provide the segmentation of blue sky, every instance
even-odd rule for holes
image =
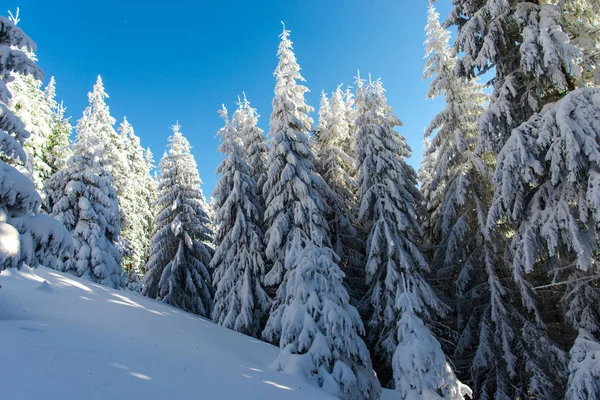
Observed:
[[[374,78],[381,78],[387,90],[389,102],[405,125],[398,130],[407,138],[414,153],[409,162],[417,169],[421,157],[423,130],[443,105],[442,101],[425,100],[429,82],[422,81],[424,28],[428,1],[392,0],[371,0],[191,1],[103,1],[19,0],[4,6],[21,9],[19,26],[37,42],[39,63],[48,78],[53,75],[57,81],[57,98],[65,102],[74,124],[80,118],[97,75],[101,74],[110,97],[108,101],[112,115],[120,122],[125,114],[144,145],[150,147],[158,160],[164,151],[171,126],[178,120],[185,135],[192,145],[206,194],[210,195],[217,178],[214,172],[221,158],[217,151],[218,141],[214,135],[223,122],[216,112],[222,103],[233,113],[238,94],[244,91],[261,116],[258,123],[263,130],[268,131],[274,85],[272,73],[277,63],[276,54],[282,20],[290,31],[297,58],[311,93],[306,96],[309,103],[317,109],[321,90],[331,92],[341,83],[352,84],[358,68],[364,78],[370,72]],[[449,12],[449,0],[435,4],[444,18]]]

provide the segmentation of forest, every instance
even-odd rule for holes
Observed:
[[[224,105],[214,116],[222,118],[216,188],[207,200],[189,142],[178,122],[172,125],[165,152],[156,163],[126,118],[118,123],[109,111],[107,91],[100,75],[88,96],[89,104],[76,123],[56,95],[56,79],[46,79],[38,64],[35,42],[20,29],[18,12],[0,16],[0,269],[44,266],[120,290],[131,291],[209,319],[222,326],[278,346],[277,371],[302,373],[310,383],[341,399],[379,399],[383,388],[393,389],[399,399],[600,399],[600,122],[600,2],[596,0],[453,0],[451,16],[442,21],[433,1],[428,7],[424,45],[425,67],[421,78],[430,83],[428,97],[444,99],[444,105],[424,131],[425,152],[418,171],[407,163],[412,151],[398,128],[402,123],[389,104],[383,82],[358,71],[354,83],[321,95],[316,123],[304,95],[308,90],[295,55],[290,31],[284,25],[274,61],[274,93],[267,133],[258,127],[258,112],[242,92],[232,113]]]

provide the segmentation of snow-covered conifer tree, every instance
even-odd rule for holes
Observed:
[[[56,83],[54,77],[51,77],[49,82],[45,89],[45,99],[52,113],[50,121],[50,133],[46,142],[45,159],[50,169],[50,177],[60,169],[66,166],[66,160],[71,156],[70,141],[70,136],[72,131],[72,127],[70,123],[70,117],[65,117],[66,109],[62,102],[58,103],[55,98],[56,94]]]
[[[355,155],[356,137],[356,116],[355,101],[355,97],[351,90],[349,85],[344,92],[345,118],[348,124],[348,128],[350,133],[348,140],[344,144],[344,150],[347,154],[351,155]]]
[[[225,106],[219,112],[226,125],[218,131],[222,141],[219,150],[225,157],[217,169],[220,178],[213,192],[216,212],[215,224],[217,228],[215,237],[216,249],[211,264],[214,274],[213,279],[216,290],[213,320],[219,324],[251,336],[258,337],[270,306],[270,301],[261,283],[265,272],[263,232],[260,227],[262,218],[261,203],[256,182],[252,176],[252,169],[247,163],[247,154],[244,147],[241,134],[228,118]]]
[[[600,3],[596,0],[552,0],[552,3],[556,4],[561,8],[562,24],[562,28],[569,36],[571,44],[577,46],[582,52],[582,58],[580,64],[583,69],[581,76],[576,76],[579,85],[588,86],[596,86],[600,85],[600,69],[596,68],[600,58],[600,29],[597,28],[600,24]]]
[[[190,151],[191,146],[180,130],[179,124],[172,126],[173,134],[169,139],[169,150],[163,156],[159,165],[157,212],[154,221],[154,231],[150,248],[150,257],[146,266],[143,294],[180,308],[209,318],[212,311],[214,290],[211,283],[211,273],[209,266],[212,255],[212,249],[202,242],[210,241],[209,220],[196,162]]]
[[[511,131],[541,109],[544,104],[556,100],[562,93],[573,88],[575,78],[580,71],[577,61],[581,54],[580,50],[568,42],[568,38],[560,25],[562,17],[559,7],[545,2],[522,0],[513,2],[488,0],[474,2],[470,0],[454,0],[455,6],[448,23],[458,26],[458,34],[455,45],[462,54],[456,69],[459,74],[468,76],[494,69],[493,91],[489,106],[477,123],[480,134],[479,151],[499,152],[510,135]]]
[[[426,214],[423,220],[424,239],[426,243],[431,241],[430,235],[432,230],[430,225],[436,222],[439,216],[432,213],[439,210],[440,196],[434,192],[434,188],[438,191],[443,191],[444,186],[444,182],[439,182],[436,187],[432,186],[438,152],[430,150],[431,146],[431,140],[426,136],[423,141],[423,153],[418,172],[418,180],[421,186],[420,188],[423,200],[423,204]]]
[[[513,278],[518,283],[524,305],[537,316],[543,313],[544,302],[537,303],[530,293],[532,281],[526,274],[535,273],[537,287],[533,287],[553,302],[560,297],[565,320],[580,333],[570,351],[568,398],[577,393],[576,398],[594,398],[599,386],[585,386],[581,377],[597,374],[600,367],[600,359],[592,363],[600,343],[600,313],[597,306],[600,296],[598,263],[600,208],[600,149],[598,145],[600,138],[600,89],[584,88],[571,92],[555,103],[548,103],[542,111],[514,130],[499,156],[495,177],[496,190],[488,220],[488,228],[492,229],[500,221],[512,228],[511,249]]]
[[[252,108],[244,93],[243,100],[239,101],[238,108],[234,113],[232,117],[232,122],[239,133],[241,140],[246,151],[247,163],[251,169],[251,175],[257,184],[258,192],[261,197],[261,210],[264,209],[262,190],[266,177],[266,168],[265,163],[266,159],[267,149],[263,132],[257,125],[259,116],[256,109]]]
[[[59,221],[46,215],[39,215],[38,211],[41,199],[32,182],[21,171],[27,161],[27,155],[23,147],[30,134],[26,129],[22,121],[9,109],[8,104],[13,97],[7,86],[17,75],[41,79],[43,74],[37,65],[22,51],[16,49],[26,49],[32,53],[35,49],[35,43],[9,19],[0,15],[0,54],[2,54],[0,65],[0,270],[13,267],[19,268],[24,264],[34,267],[41,265],[56,267],[72,254],[73,246],[71,235]]]
[[[127,229],[130,225],[135,207],[131,189],[135,186],[129,165],[126,146],[123,138],[127,135],[119,135],[114,128],[116,120],[111,116],[109,108],[105,101],[108,97],[101,76],[98,76],[90,97],[89,115],[83,122],[88,129],[94,132],[101,142],[104,149],[105,162],[103,166],[112,176],[118,199],[121,230],[124,234],[120,236],[118,246],[121,252],[129,254],[133,253],[133,238],[129,236],[131,231]]]
[[[43,194],[43,183],[50,175],[52,170],[47,161],[46,154],[47,141],[51,133],[52,112],[45,98],[45,94],[42,88],[42,81],[32,74],[15,72],[13,70],[11,79],[7,86],[12,95],[8,103],[9,107],[25,125],[26,129],[31,133],[25,143],[25,149],[28,155],[27,169],[33,180],[37,191]],[[33,51],[23,47],[22,51],[34,62],[38,61]]]
[[[356,169],[354,155],[346,153],[347,145],[353,136],[348,125],[346,108],[341,87],[337,87],[329,102],[325,94],[323,94],[316,140],[318,152],[316,164],[317,170],[331,189],[326,201],[330,208],[327,214],[332,247],[341,260],[341,266],[346,275],[347,286],[353,298],[357,299],[361,294],[364,283],[364,269],[361,251],[363,246],[353,225],[353,218],[357,214],[356,183],[355,179]]]
[[[327,241],[327,222],[323,216],[325,207],[315,186],[325,187],[324,181],[315,173],[313,163],[314,156],[309,147],[308,133],[312,130],[312,119],[306,114],[314,109],[305,103],[304,94],[309,90],[296,82],[303,81],[289,38],[289,31],[284,30],[278,52],[279,63],[274,73],[276,78],[275,97],[272,102],[271,127],[268,135],[269,151],[267,157],[267,176],[263,190],[265,197],[266,258],[274,264],[265,279],[265,285],[278,287],[282,281],[285,271],[293,265],[299,249],[311,240],[320,246]]]
[[[121,255],[117,247],[119,241],[120,225],[118,201],[113,179],[107,168],[109,161],[106,156],[105,142],[102,138],[103,130],[107,129],[108,111],[103,104],[103,96],[96,85],[93,91],[88,94],[89,104],[78,123],[76,129],[77,134],[72,156],[67,160],[67,165],[52,176],[45,184],[47,208],[51,214],[64,223],[68,230],[73,234],[75,251],[75,256],[67,261],[61,269],[110,287],[119,288],[125,284],[121,271]]]
[[[318,111],[318,122],[316,128],[315,134],[315,138],[317,142],[316,144],[318,148],[318,140],[322,132],[326,130],[330,122],[331,112],[331,105],[328,97],[324,90],[321,93],[320,103]]]
[[[591,273],[584,265],[589,265],[597,248],[597,236],[589,230],[591,208],[580,198],[591,189],[586,174],[594,175],[595,161],[586,161],[591,149],[577,140],[596,135],[584,128],[574,131],[575,127],[593,127],[594,93],[582,91],[571,92],[578,85],[590,84],[592,70],[590,60],[597,42],[588,39],[585,25],[594,19],[581,8],[586,2],[556,1],[559,5],[529,1],[497,2],[491,0],[475,5],[468,1],[457,2],[451,21],[459,26],[458,49],[464,52],[459,69],[467,73],[495,68],[494,87],[489,109],[479,121],[480,151],[491,150],[499,153],[494,182],[496,188],[487,223],[488,231],[510,237],[511,246],[506,248],[505,263],[510,266],[523,304],[535,318],[538,327],[546,320],[567,319],[576,329],[582,329],[573,317],[572,303],[579,312],[593,303],[596,292],[580,282],[587,279],[579,274]],[[558,371],[549,376],[548,381],[556,384],[557,391],[562,389],[562,372]],[[549,304],[556,304],[565,288],[567,294],[562,299],[564,314]],[[585,236],[594,238],[592,242],[586,242]],[[592,14],[598,5],[588,8]],[[547,362],[560,370],[562,366]],[[581,75],[580,60],[585,69]],[[570,287],[571,280],[579,283]],[[537,299],[543,294],[543,302]]]
[[[410,149],[406,145],[400,150],[397,146],[405,141],[393,137],[399,134],[392,129],[401,124],[388,104],[380,81],[370,82],[365,88],[358,78],[357,101],[357,137],[356,156],[359,168],[360,219],[369,232],[367,243],[366,278],[369,289],[367,296],[370,308],[369,328],[368,337],[373,344],[378,356],[393,367],[395,386],[404,399],[408,396],[425,396],[436,391],[451,398],[460,398],[469,391],[455,377],[445,358],[439,355],[441,348],[435,337],[421,319],[430,317],[432,311],[443,316],[447,308],[438,299],[429,285],[423,278],[423,274],[429,267],[417,244],[420,239],[421,229],[415,208],[420,200],[416,185],[416,173],[398,154],[408,156]],[[421,371],[427,371],[431,379],[421,380]],[[432,353],[424,358],[423,351]]]
[[[148,232],[150,231],[149,222],[152,216],[152,209],[149,203],[150,194],[149,192],[152,178],[150,174],[150,166],[145,158],[144,150],[141,146],[139,137],[137,137],[130,123],[125,117],[119,128],[120,139],[126,156],[128,174],[127,178],[128,186],[122,189],[122,204],[128,208],[123,212],[128,216],[128,223],[122,229],[121,235],[131,243],[131,254],[123,257],[123,267],[128,273],[132,270],[139,276],[143,276],[143,267],[146,261],[145,256],[148,252],[149,241]]]
[[[274,310],[267,326],[267,333],[275,320],[281,326],[280,353],[276,364],[282,372],[302,370],[309,380],[338,398],[349,399],[373,399],[379,397],[380,386],[373,371],[368,350],[360,335],[364,334],[364,328],[358,312],[350,303],[348,294],[343,284],[343,273],[335,261],[337,257],[330,248],[309,243],[299,252],[294,266],[288,273],[283,283],[286,289],[278,292],[278,296],[282,292],[286,293],[285,303]]]
[[[476,126],[477,117],[482,114],[486,96],[482,94],[480,85],[469,79],[455,76],[453,70],[456,60],[448,48],[449,33],[440,26],[438,13],[431,6],[428,15],[426,49],[427,60],[424,73],[424,78],[433,77],[428,95],[432,97],[445,95],[446,108],[434,117],[425,135],[435,134],[425,155],[433,164],[430,183],[423,185],[428,211],[426,236],[429,246],[434,249],[432,263],[441,282],[453,282],[444,287],[446,295],[453,297],[456,305],[458,341],[454,356],[455,363],[478,397],[497,395],[517,397],[532,393],[553,397],[555,382],[549,378],[560,364],[561,352],[553,345],[535,347],[535,341],[549,343],[543,330],[528,321],[527,315],[520,312],[520,304],[511,299],[507,292],[515,290],[510,274],[504,266],[501,252],[505,243],[501,235],[488,234],[485,223],[492,194],[491,175],[495,160],[489,155],[480,156],[474,153],[479,136]],[[517,362],[518,355],[528,363]],[[547,363],[558,358],[555,363]]]
[[[147,170],[150,171],[150,176],[146,183],[145,191],[147,195],[146,202],[149,208],[149,213],[146,214],[147,222],[143,225],[147,228],[144,234],[144,247],[146,251],[144,255],[144,265],[143,272],[146,272],[145,266],[150,256],[150,247],[152,235],[154,227],[154,217],[157,213],[158,187],[158,183],[153,154],[148,147],[144,152],[144,158]]]
[[[279,62],[275,71],[276,83],[269,136],[268,171],[264,189],[266,197],[266,255],[274,264],[266,280],[269,284],[279,284],[273,308],[263,335],[268,341],[279,341],[281,352],[277,362],[279,370],[286,371],[295,369],[303,371],[309,380],[339,397],[352,399],[375,398],[379,393],[379,385],[371,367],[369,355],[360,336],[363,329],[357,310],[349,304],[348,295],[342,284],[343,274],[336,263],[335,253],[330,249],[325,211],[321,193],[330,189],[316,172],[313,163],[314,157],[309,147],[308,134],[312,121],[306,113],[312,110],[305,102],[304,93],[309,89],[296,83],[303,80],[289,40],[289,31],[283,29],[278,54]]]

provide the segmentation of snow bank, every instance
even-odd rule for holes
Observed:
[[[2,341],[0,385],[3,399],[19,400],[44,399],[48,400],[61,399],[178,399],[332,399],[329,395],[306,382],[301,376],[276,372],[271,366],[279,354],[276,347],[216,325],[207,320],[130,292],[114,290],[49,269],[41,267],[39,269],[5,270],[0,276],[0,337]]]

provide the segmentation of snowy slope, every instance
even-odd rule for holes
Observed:
[[[4,400],[61,399],[179,399],[332,399],[327,394],[305,382],[302,377],[277,372],[270,366],[277,357],[278,348],[223,328],[203,319],[130,292],[116,291],[45,268],[34,269],[8,270],[0,273],[0,397]]]

